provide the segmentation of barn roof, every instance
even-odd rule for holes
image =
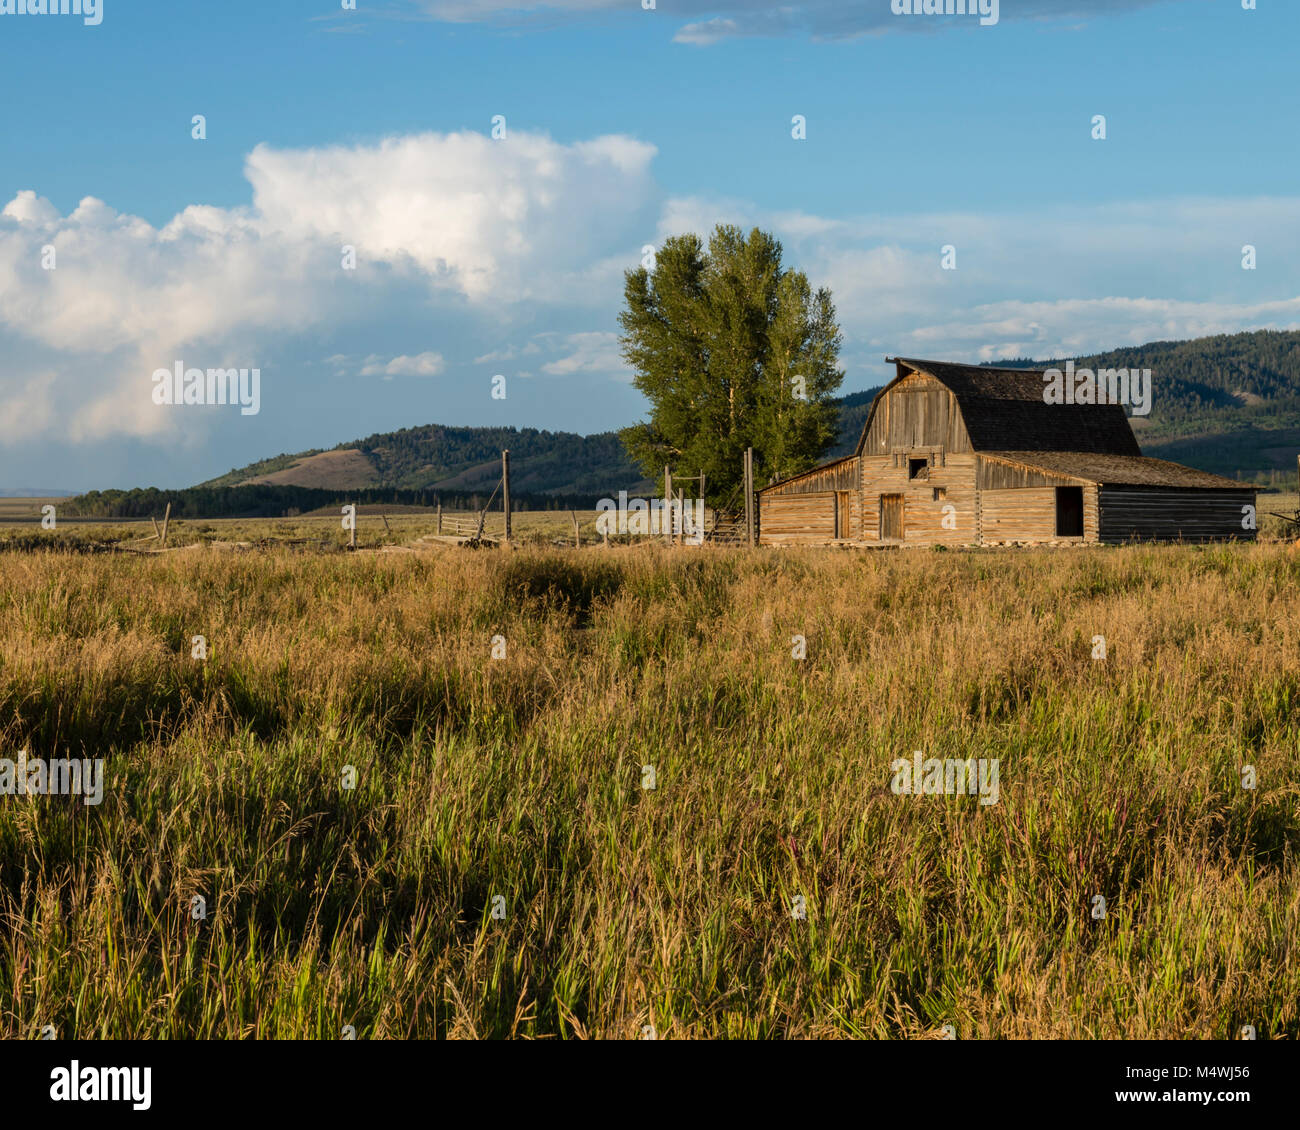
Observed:
[[[983,457],[1102,485],[1122,486],[1175,487],[1179,488],[1256,491],[1254,486],[1163,460],[1140,456],[1122,456],[1091,452],[988,451],[979,453]]]
[[[876,396],[855,452],[860,455],[875,414],[886,393],[915,372],[931,376],[953,392],[974,451],[1004,450],[1091,453],[1140,457],[1141,452],[1121,405],[1049,404],[1044,401],[1044,370],[995,368],[899,357],[885,359],[896,363],[898,376]]]

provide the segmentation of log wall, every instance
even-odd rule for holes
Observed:
[[[1021,542],[1097,542],[1099,537],[1098,489],[1095,484],[1073,484],[1082,486],[1084,529],[1083,538],[1058,538],[1056,534],[1056,486],[1010,488],[979,491],[981,544],[988,545]]]
[[[779,494],[764,493],[759,495],[759,545],[826,544],[835,540],[835,518],[836,496],[832,490],[817,493]]]

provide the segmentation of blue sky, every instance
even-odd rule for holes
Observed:
[[[185,486],[255,459],[426,422],[533,426],[588,432],[631,423],[644,409],[617,354],[622,271],[669,235],[728,221],[773,229],[791,264],[834,291],[844,335],[845,392],[882,383],[885,353],[964,359],[1079,353],[1160,338],[1300,325],[1300,157],[1292,140],[1300,99],[1293,77],[1300,9],[1292,0],[1118,0],[1002,0],[994,27],[969,16],[894,15],[888,2],[725,0],[574,0],[375,0],[344,12],[337,0],[220,3],[105,0],[99,26],[72,16],[0,15],[0,395],[0,487]],[[153,404],[151,373],[175,363],[261,368],[261,411]],[[1258,269],[1241,270],[1243,245],[1258,247]],[[357,247],[358,270],[341,269],[343,244]],[[206,116],[207,140],[191,138],[192,115]],[[956,271],[941,270],[942,246],[956,247]],[[1106,115],[1107,139],[1092,139],[1092,115]],[[791,138],[793,115],[807,119],[807,140]],[[507,377],[506,399],[490,397],[495,374]],[[506,138],[490,138],[495,114],[506,116]]]

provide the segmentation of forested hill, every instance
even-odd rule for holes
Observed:
[[[649,488],[641,473],[628,458],[615,432],[583,436],[572,433],[497,427],[454,427],[432,424],[369,436],[328,451],[311,451],[269,459],[201,484],[216,487],[253,483],[333,488],[359,486],[419,490],[435,488],[447,491],[491,491],[500,475],[502,449],[511,451],[511,488],[518,494],[608,495],[611,490]]]

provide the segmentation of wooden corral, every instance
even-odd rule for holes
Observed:
[[[1139,540],[1252,540],[1256,533],[1242,517],[1256,502],[1254,487],[1180,465],[1142,456],[1122,405],[1050,404],[1045,400],[1043,371],[1001,369],[897,358],[897,376],[875,399],[855,453],[778,482],[758,492],[759,540],[762,545],[907,545],[1079,544]]]

